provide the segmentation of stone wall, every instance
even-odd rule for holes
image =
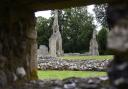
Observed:
[[[54,80],[56,79],[50,80],[40,80],[27,82],[23,84],[18,86],[13,86],[6,89],[115,89],[110,86],[108,81],[109,81],[108,77],[104,77],[90,78],[81,78],[71,77],[73,78],[69,78],[62,80]]]
[[[38,58],[38,69],[45,70],[71,70],[86,71],[107,71],[107,67],[110,61],[111,60],[91,60],[93,59],[89,60],[70,60],[58,59],[54,57],[45,57],[41,58],[42,57]]]
[[[58,56],[62,56],[63,54],[62,43],[62,39],[61,34],[59,30],[58,17],[58,10],[56,10],[54,11],[55,17],[54,15],[54,20],[52,28],[53,29],[53,33],[49,39],[49,54],[54,57]]]
[[[37,51],[37,57],[44,57],[49,55],[48,48],[46,45],[40,45],[38,50]]]
[[[36,71],[37,62],[36,61],[36,47],[37,49],[36,41],[36,37],[35,22],[34,13],[26,9],[16,8],[15,9],[10,7],[11,8],[0,8],[1,11],[0,16],[0,87],[2,87],[8,84],[12,83],[16,81],[20,81],[24,80],[35,79],[37,78]]]

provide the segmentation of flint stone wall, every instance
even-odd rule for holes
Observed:
[[[109,65],[110,60],[91,60],[93,59],[89,60],[70,60],[58,59],[54,57],[47,57],[41,58],[41,56],[38,60],[38,69],[45,70],[72,70],[87,71],[93,71],[91,70],[96,71],[106,71],[107,69],[108,63]]]
[[[114,89],[110,87],[112,86],[110,86],[108,81],[109,81],[108,77],[104,77],[90,78],[81,78],[71,77],[73,78],[69,78],[62,80],[54,80],[56,79],[50,80],[36,80],[35,82],[35,80],[27,82],[21,85],[17,86],[12,86],[6,89]]]
[[[55,10],[54,13],[55,15],[53,24],[52,29],[53,29],[53,33],[49,39],[49,51],[50,55],[54,57],[58,56],[62,56],[63,55],[62,44],[62,39],[61,34],[59,30],[58,19],[58,10]]]
[[[0,8],[1,11],[0,16],[0,54],[0,89],[4,89],[4,87],[9,85],[16,81],[24,81],[32,79],[37,79],[37,73],[36,75],[37,67],[36,55],[37,45],[36,40],[37,36],[35,28],[35,17],[33,12],[26,8],[25,9],[17,8]]]

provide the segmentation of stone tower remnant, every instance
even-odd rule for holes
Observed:
[[[97,40],[96,39],[96,35],[97,31],[95,30],[94,29],[92,38],[90,42],[89,54],[92,55],[99,55],[98,46]]]
[[[58,10],[56,10],[54,11],[55,15],[54,20],[52,28],[53,29],[53,33],[49,39],[49,51],[50,55],[54,57],[58,56],[62,56],[63,52],[62,47],[62,38],[59,30],[58,19]]]

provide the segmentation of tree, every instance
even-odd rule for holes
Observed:
[[[52,19],[50,19],[52,18],[48,19],[41,17],[37,17],[37,25],[36,23],[37,35],[38,35],[37,38],[38,45],[47,45],[48,47],[48,40],[51,35],[52,31]]]
[[[97,22],[99,22],[103,27],[107,27],[106,16],[106,7],[109,5],[105,4],[100,4],[102,5],[96,5],[94,6],[94,10],[96,17]]]
[[[107,46],[106,48],[107,44],[107,34],[108,32],[106,28],[102,28],[99,32],[97,37],[98,41],[100,54],[106,54],[107,50]]]
[[[63,15],[63,21],[62,28],[63,28],[62,32],[63,44],[64,42],[63,47],[65,52],[84,52],[89,50],[89,43],[92,36],[93,29],[95,29],[95,27],[93,23],[93,17],[87,12],[87,8],[85,7],[78,7],[76,8],[72,8],[63,10],[64,14]]]

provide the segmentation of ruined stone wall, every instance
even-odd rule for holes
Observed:
[[[0,8],[1,13],[0,14],[0,66],[0,81],[2,80],[4,82],[0,82],[0,86],[1,85],[0,87],[10,83],[21,80],[35,79],[37,78],[36,71],[36,36],[35,23],[34,13],[29,11],[29,10],[17,8],[7,8],[3,7],[5,8]]]
[[[54,57],[58,56],[62,56],[63,54],[62,43],[62,39],[61,34],[59,30],[58,19],[58,10],[56,10],[54,11],[55,17],[54,15],[54,20],[52,28],[53,29],[53,33],[49,39],[49,48],[50,50],[49,51],[50,55]]]

